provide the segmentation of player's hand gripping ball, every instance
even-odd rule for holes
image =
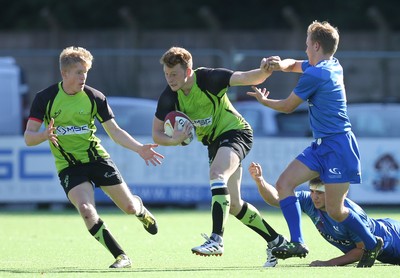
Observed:
[[[174,133],[174,128],[175,122],[178,122],[178,130],[182,130],[185,123],[188,121],[192,126],[190,133],[188,138],[184,140],[180,145],[185,146],[191,143],[194,138],[195,134],[195,129],[190,118],[185,114],[183,112],[177,111],[171,111],[166,115],[164,123],[164,131],[167,136],[172,137]]]

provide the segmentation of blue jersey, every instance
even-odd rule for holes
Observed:
[[[324,239],[339,249],[345,254],[356,247],[356,243],[362,242],[361,238],[346,228],[339,222],[334,221],[326,212],[315,208],[311,198],[311,193],[307,191],[295,192],[299,200],[302,211],[308,215],[317,229]],[[351,200],[346,198],[345,201],[345,206],[360,216],[362,221],[371,231],[373,235],[381,237],[384,241],[384,245],[382,253],[378,256],[378,260],[384,263],[396,264],[400,264],[400,222],[392,219],[373,219],[367,216],[367,215],[363,209]]]
[[[335,58],[328,60],[323,60],[314,66],[310,65],[308,61],[304,61],[302,65],[303,74],[300,78],[298,83],[293,92],[303,100],[308,102],[309,107],[310,125],[314,138],[321,138],[339,133],[343,133],[351,130],[351,125],[347,115],[346,94],[343,79],[343,69],[338,60]]]

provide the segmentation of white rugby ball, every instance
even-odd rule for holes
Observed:
[[[178,130],[182,130],[185,123],[188,121],[191,123],[192,127],[191,131],[190,136],[181,143],[182,146],[185,146],[189,144],[193,141],[195,134],[195,129],[190,118],[185,114],[183,112],[177,111],[171,111],[166,115],[164,123],[164,132],[167,136],[172,137],[174,132],[174,128],[175,122],[178,122]]]

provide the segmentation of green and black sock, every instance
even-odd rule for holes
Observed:
[[[264,238],[268,242],[272,241],[278,237],[278,235],[274,229],[264,220],[258,210],[252,205],[246,202],[245,202],[241,210],[237,216],[236,214],[236,218],[240,220],[244,224]]]
[[[230,200],[230,196],[226,184],[223,180],[211,180],[210,182],[212,197],[212,203],[211,207],[213,227],[212,228],[212,233],[216,234],[222,237],[224,232],[224,228],[229,216]]]
[[[125,253],[107,228],[104,222],[100,219],[99,220],[90,230],[89,229],[90,234],[106,248],[111,252],[115,259],[118,255],[125,254]]]

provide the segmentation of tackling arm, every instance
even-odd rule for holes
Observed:
[[[361,242],[356,244],[356,248],[353,249],[341,256],[333,258],[329,260],[325,261],[320,261],[318,260],[311,262],[309,266],[342,266],[350,264],[356,262],[360,260],[363,254],[363,250],[364,244]]]
[[[303,60],[286,59],[282,60],[278,56],[274,56],[269,61],[270,66],[272,70],[276,71],[291,72],[301,73],[303,72],[302,67]]]
[[[291,113],[304,101],[299,97],[293,92],[285,99],[272,99],[268,98],[270,92],[268,91],[264,88],[258,88],[252,85],[252,90],[253,88],[254,92],[247,92],[247,95],[251,96],[257,99],[257,101],[263,105],[280,112],[285,113]]]
[[[262,170],[261,166],[257,163],[252,162],[249,167],[249,172],[251,176],[256,183],[258,190],[264,201],[270,205],[275,207],[279,207],[279,198],[277,190],[270,184],[266,181],[264,179],[262,174]]]
[[[260,65],[260,68],[251,70],[249,71],[235,71],[232,75],[230,79],[230,86],[241,86],[258,85],[262,83],[272,74],[272,70],[269,68],[268,59],[267,58],[263,58]]]

